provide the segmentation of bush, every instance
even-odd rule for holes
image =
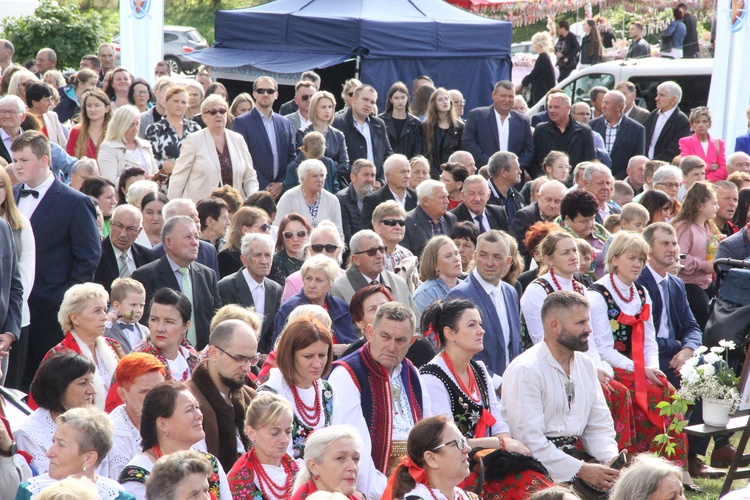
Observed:
[[[100,43],[104,42],[105,36],[101,17],[97,11],[82,13],[76,5],[60,6],[50,0],[43,0],[33,15],[4,19],[2,27],[3,35],[15,45],[15,59],[22,62],[36,57],[38,50],[47,47],[54,48],[58,58],[57,66],[61,69],[69,67],[78,68],[81,57],[89,53],[95,53]]]

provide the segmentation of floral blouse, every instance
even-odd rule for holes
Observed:
[[[166,116],[159,121],[149,126],[146,132],[146,139],[151,143],[153,151],[154,157],[160,167],[162,166],[165,161],[179,158],[182,144],[187,135],[200,130],[200,126],[193,121],[183,118],[183,137],[178,137],[176,131],[168,121]]]

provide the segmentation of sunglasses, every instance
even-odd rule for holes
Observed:
[[[271,95],[277,92],[276,91],[275,89],[257,89],[253,91],[259,95],[266,94]]]
[[[436,451],[444,447],[451,445],[455,445],[455,446],[459,452],[470,446],[467,439],[464,437],[460,437],[453,440],[447,442],[436,447],[431,451]]]
[[[359,255],[365,253],[370,257],[374,257],[376,256],[378,252],[385,254],[387,250],[385,246],[381,246],[377,247],[371,248],[370,249],[357,252],[353,255]]]
[[[213,109],[207,110],[204,112],[213,116],[219,114],[223,115],[227,113],[227,110],[222,108],[223,109]]]
[[[334,244],[313,244],[309,247],[316,253],[321,253],[325,250],[328,253],[334,253],[339,247]]]
[[[300,97],[302,101],[309,101],[311,97],[310,95],[302,95]]]
[[[405,227],[405,220],[389,219],[385,219],[387,220],[382,220],[381,223],[385,225],[390,227],[394,227],[397,225],[402,226],[400,227]]]
[[[296,234],[296,237],[300,239],[305,238],[306,238],[308,234],[306,230],[302,230],[295,232],[291,231],[287,231],[283,232],[283,235],[286,240],[291,240]]]

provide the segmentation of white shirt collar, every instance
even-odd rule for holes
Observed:
[[[665,280],[668,278],[668,274],[663,277],[659,274],[658,274],[647,262],[646,267],[651,273],[657,285],[660,285],[661,281]]]
[[[31,187],[24,183],[25,189],[32,189],[38,191],[40,196],[37,198],[41,200],[53,183],[55,178],[51,171],[45,180],[41,184],[34,188]]]
[[[475,269],[472,272],[473,275],[478,281],[486,293],[489,295],[494,291],[502,292],[501,282],[496,286],[482,278]]]
[[[664,112],[660,110],[659,113],[660,115],[665,116],[668,120],[678,107],[676,106],[671,109],[665,112]]]
[[[247,268],[243,268],[242,273],[246,280],[251,291],[251,292],[258,288],[263,288],[264,284],[264,281],[258,282],[251,276]]]

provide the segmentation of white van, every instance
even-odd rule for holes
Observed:
[[[653,57],[651,58],[620,60],[593,65],[574,72],[557,85],[567,93],[573,102],[589,102],[589,89],[600,85],[612,90],[619,82],[630,81],[635,85],[640,105],[650,110],[655,109],[656,88],[661,82],[672,80],[682,87],[683,95],[679,108],[688,114],[690,109],[707,104],[709,91],[714,63],[714,59],[686,59],[674,60],[666,58]],[[526,113],[530,117],[546,109],[546,102],[543,98]]]

